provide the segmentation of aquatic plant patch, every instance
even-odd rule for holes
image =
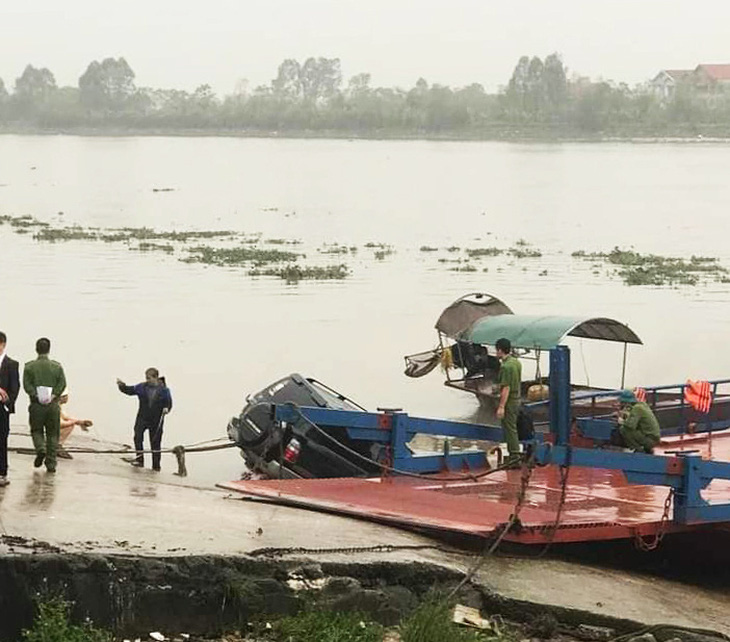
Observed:
[[[272,238],[264,240],[264,243],[274,245],[297,245],[301,244],[301,241],[296,239]]]
[[[48,227],[42,227],[32,236],[35,240],[51,242],[82,240],[95,240],[99,238],[99,234],[95,231],[91,231],[81,227],[54,228]]]
[[[470,258],[494,257],[504,254],[505,250],[495,247],[488,247],[484,248],[467,248],[465,251]]]
[[[167,244],[163,244],[147,242],[142,242],[135,246],[129,248],[134,249],[145,252],[152,251],[161,251],[167,253],[174,253],[174,246]]]
[[[191,263],[200,263],[224,266],[261,266],[269,263],[286,262],[292,262],[304,255],[293,252],[275,249],[265,249],[243,246],[231,248],[220,248],[208,246],[197,246],[187,250],[190,255],[180,260]]]
[[[375,251],[373,255],[376,260],[383,260],[388,256],[392,255],[396,252],[392,247],[388,246],[388,247],[381,249]]]
[[[334,255],[347,254],[350,252],[350,248],[344,245],[340,245],[335,243],[336,244],[326,244],[318,249],[317,251],[322,254]]]
[[[239,233],[229,230],[177,231],[159,231],[144,227],[142,228],[136,228],[125,227],[111,230],[115,234],[119,240],[166,240],[178,242],[187,242],[193,240],[220,238],[230,238],[235,236]]]
[[[527,258],[537,258],[542,257],[542,253],[540,250],[523,246],[516,246],[509,249],[508,254],[513,257],[518,259]]]
[[[572,257],[593,262],[593,274],[599,273],[594,262],[598,260],[615,267],[610,274],[620,277],[626,285],[639,285],[663,286],[670,285],[696,285],[704,281],[714,280],[725,283],[730,281],[727,268],[721,265],[717,257],[691,256],[689,258],[669,257],[652,254],[642,254],[638,252],[615,247],[609,252],[586,252],[582,250],[574,251]]]
[[[327,266],[302,266],[295,264],[290,264],[280,268],[255,269],[248,272],[250,276],[274,276],[283,279],[288,283],[296,283],[302,280],[341,280],[347,278],[350,274],[350,270],[347,266],[343,264]]]
[[[10,225],[17,234],[33,233],[34,240],[46,242],[85,240],[128,244],[131,251],[175,253],[175,243],[183,245],[191,241],[205,239],[226,240],[235,239],[239,245],[235,247],[220,247],[201,245],[185,248],[187,253],[179,259],[184,262],[231,267],[245,267],[251,276],[274,276],[293,283],[303,280],[339,280],[350,276],[350,268],[344,264],[325,266],[299,266],[296,261],[306,258],[305,254],[277,248],[258,248],[259,243],[277,246],[300,245],[301,241],[296,239],[272,238],[261,241],[261,234],[252,235],[229,230],[189,231],[160,231],[145,227],[102,228],[75,226],[55,227],[27,215],[19,216],[1,215],[0,225]],[[349,246],[333,243],[324,245],[318,252],[325,254],[339,255],[358,252],[357,246]],[[376,258],[381,258],[395,252],[390,246],[380,243],[372,243],[367,246],[376,249]]]
[[[0,224],[8,224],[12,227],[17,228],[46,227],[50,224],[38,220],[28,215],[17,216],[3,215],[0,218]]]
[[[127,227],[104,229],[74,225],[54,227],[50,223],[39,220],[29,215],[16,216],[6,215],[0,215],[0,224],[8,224],[18,232],[32,228],[39,228],[33,237],[38,241],[98,240],[105,242],[128,242],[132,240],[144,241],[157,240],[165,240],[185,243],[194,240],[217,238],[230,238],[241,235],[237,232],[228,230],[176,231],[159,231],[144,227],[140,228]]]

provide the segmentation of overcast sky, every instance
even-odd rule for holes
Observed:
[[[544,56],[557,50],[571,71],[597,78],[641,82],[663,68],[690,68],[699,63],[730,62],[730,0],[696,0],[690,3],[667,0],[410,0],[123,0],[115,2],[100,0],[5,0],[0,9],[0,76],[10,88],[27,63],[52,69],[59,84],[75,84],[91,60],[123,55],[135,71],[137,86],[191,88],[207,82],[219,93],[231,93],[240,79],[248,79],[252,86],[270,82],[283,58],[340,57],[345,78],[363,71],[371,72],[374,85],[411,87],[420,75],[430,81],[458,87],[477,81],[491,91],[506,83],[520,54]]]

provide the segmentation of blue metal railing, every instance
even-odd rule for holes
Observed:
[[[686,383],[645,387],[647,402],[654,412],[658,414],[662,430],[662,435],[667,436],[682,434],[689,432],[709,432],[727,429],[730,425],[730,411],[727,417],[718,416],[715,402],[710,408],[709,413],[701,414],[695,410],[686,402],[684,393],[689,384]],[[590,401],[591,411],[578,418],[582,432],[587,436],[599,439],[607,439],[607,423],[614,417],[614,412],[605,412],[605,408],[599,408],[597,404],[599,400],[615,398],[621,394],[621,390],[607,390],[580,392],[571,395],[571,403]],[[713,403],[718,397],[718,387],[730,384],[730,379],[710,380]],[[679,411],[678,420],[669,425],[661,419],[674,411]],[[529,409],[549,405],[550,399],[526,404]],[[666,396],[662,398],[662,393],[670,393],[676,390],[676,397]],[[720,398],[730,397],[730,394],[721,394]],[[536,425],[543,425],[549,422],[536,422]]]
[[[531,448],[536,462],[547,465],[590,467],[623,471],[629,483],[634,484],[666,486],[674,490],[673,521],[678,524],[706,524],[718,522],[730,522],[730,503],[708,502],[700,493],[714,479],[730,480],[730,462],[705,459],[693,452],[679,453],[673,457],[576,447],[535,442]],[[462,470],[467,474],[456,479],[466,482],[477,478],[469,477],[468,471],[481,470],[486,464],[485,453],[480,450],[446,454],[416,455],[408,450],[407,444],[415,434],[449,435],[467,438],[491,438],[501,440],[503,436],[499,428],[451,421],[412,417],[400,411],[374,413],[288,405],[276,405],[275,420],[281,422],[295,422],[302,419],[322,427],[337,426],[345,430],[351,437],[391,445],[393,471],[403,474],[419,474],[439,472],[445,469]],[[443,483],[446,478],[435,478]]]
[[[695,453],[679,453],[668,466],[668,458],[645,454],[617,452],[541,444],[535,447],[535,459],[541,464],[570,465],[619,470],[624,473],[628,482],[634,484],[667,486],[674,489],[673,521],[678,524],[704,524],[718,522],[730,522],[730,503],[710,503],[702,497],[701,492],[713,479],[730,480],[730,462],[704,460]]]

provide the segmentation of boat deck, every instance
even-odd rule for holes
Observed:
[[[359,478],[239,481],[220,483],[220,487],[283,504],[336,513],[436,533],[457,533],[488,538],[509,519],[514,510],[521,486],[522,470],[497,471],[482,478],[453,481],[454,473],[437,474],[422,478],[395,476],[365,479]],[[662,517],[669,488],[664,486],[630,485],[620,471],[573,466],[569,469],[559,526],[552,535],[562,492],[561,472],[558,466],[536,467],[532,472],[519,516],[521,528],[511,530],[504,539],[527,544],[603,540],[653,536],[664,527],[668,532],[715,527],[730,529],[729,523],[710,526],[679,526],[670,521],[662,527]],[[723,461],[730,461],[730,429],[712,434],[667,438],[654,451],[659,455],[684,450],[697,450],[703,457]],[[714,480],[702,494],[709,503],[730,503],[730,480]]]

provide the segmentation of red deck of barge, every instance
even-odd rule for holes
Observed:
[[[521,485],[521,470],[498,471],[476,480],[440,481],[438,474],[425,479],[406,477],[286,480],[236,481],[221,483],[221,487],[279,503],[336,513],[438,533],[456,533],[487,537],[508,520],[514,509]],[[572,467],[569,471],[560,523],[554,535],[550,535],[560,501],[562,487],[559,467],[552,466],[534,468],[519,516],[523,529],[507,533],[506,540],[528,544],[616,539],[653,536],[660,528],[668,487],[628,484],[622,472],[595,468]],[[730,462],[730,429],[711,435],[665,439],[654,452],[661,455],[677,450],[698,450],[703,457]],[[701,495],[711,503],[730,503],[730,480],[714,480]],[[700,527],[675,525],[670,519],[666,530],[673,532]],[[454,478],[454,473],[440,476]],[[728,529],[728,523],[717,525]]]

